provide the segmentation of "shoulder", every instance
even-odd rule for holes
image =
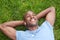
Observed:
[[[43,28],[47,29],[45,28],[49,29],[53,29],[53,27],[46,19],[41,25],[40,27]]]

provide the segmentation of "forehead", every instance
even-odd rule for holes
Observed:
[[[29,11],[25,14],[28,15],[35,15],[34,12],[30,11]]]

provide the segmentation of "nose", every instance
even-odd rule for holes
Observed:
[[[31,16],[31,19],[35,17],[33,16]]]

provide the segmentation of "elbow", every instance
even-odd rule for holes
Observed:
[[[0,24],[0,29],[2,29],[6,27],[4,24]]]
[[[0,25],[0,26],[4,28],[8,26],[7,25],[3,23],[3,24]]]
[[[51,11],[55,11],[55,7],[51,7]]]
[[[49,8],[56,9],[54,8],[56,7],[52,6]]]
[[[50,7],[50,12],[54,14],[55,14],[55,7]]]

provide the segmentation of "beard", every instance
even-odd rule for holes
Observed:
[[[27,22],[26,25],[26,27],[31,27],[38,26],[38,23],[31,23]]]

